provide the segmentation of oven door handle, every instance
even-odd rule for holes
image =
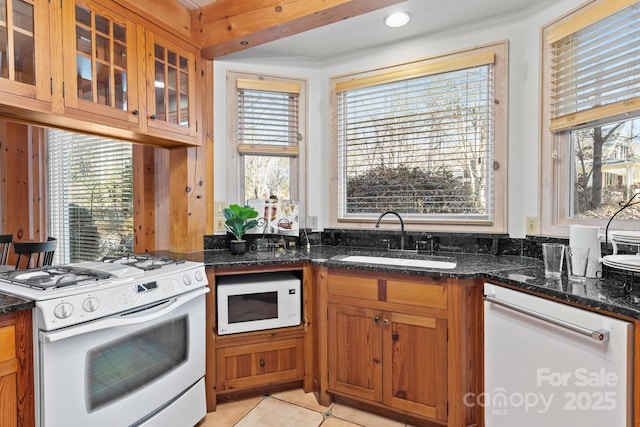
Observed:
[[[179,307],[209,292],[209,287],[203,287],[196,290],[161,303],[148,311],[130,311],[101,320],[85,323],[81,325],[53,332],[40,332],[40,341],[45,342],[54,342],[84,334],[112,328],[143,323],[157,319],[173,311]]]

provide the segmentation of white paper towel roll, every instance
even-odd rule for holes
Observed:
[[[599,236],[599,227],[595,226],[574,225],[570,225],[569,246],[578,247],[586,247],[590,248],[589,257],[589,263],[587,267],[587,277],[595,278],[601,271],[601,265],[600,261],[601,255],[601,248]]]

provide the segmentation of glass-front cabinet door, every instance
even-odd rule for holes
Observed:
[[[0,0],[0,90],[31,98],[35,98],[41,91],[36,92],[37,85],[50,80],[48,57],[49,47],[47,36],[49,21],[49,8],[47,0]],[[40,99],[49,97],[43,89]]]
[[[182,47],[162,39],[156,34],[148,32],[147,37],[147,71],[151,75],[147,75],[148,127],[193,136],[197,134],[197,127],[195,90],[196,66],[194,50],[187,47]]]
[[[136,46],[136,29],[135,24],[95,3],[86,1],[68,1],[63,11],[65,51],[65,70],[64,74],[66,106],[83,110],[88,108],[90,112],[138,123],[137,96],[132,90],[137,87]]]

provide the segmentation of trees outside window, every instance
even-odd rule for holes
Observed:
[[[640,3],[631,4],[625,0],[595,0],[584,5],[543,28],[542,93],[542,129],[541,232],[550,235],[568,235],[568,226],[572,224],[596,225],[604,228],[612,216],[620,207],[637,194],[640,186],[640,152],[639,148],[640,116],[638,88],[640,84],[638,65],[640,61]],[[637,219],[640,211],[632,205],[617,216],[616,228],[638,228],[634,223],[624,219]]]
[[[335,93],[335,136],[337,219],[351,222],[370,221],[386,210],[395,210],[410,222],[429,224],[460,224],[498,231],[507,231],[504,216],[506,204],[506,123],[502,120],[506,109],[506,42],[490,45],[380,70],[339,77],[332,80]]]
[[[99,259],[104,256],[132,252],[133,248],[133,190],[132,143],[117,141],[95,136],[50,129],[47,137],[48,157],[48,189],[50,234],[58,239],[58,245],[54,255],[56,263],[80,262]]]

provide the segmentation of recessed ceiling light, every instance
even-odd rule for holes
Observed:
[[[384,21],[385,25],[392,28],[396,28],[401,27],[409,23],[412,16],[409,12],[403,11],[401,12],[396,12],[389,15],[385,17]]]

